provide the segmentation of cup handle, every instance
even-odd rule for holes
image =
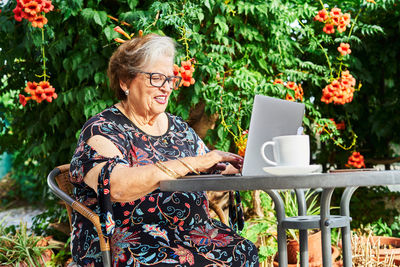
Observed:
[[[269,141],[265,142],[261,147],[261,151],[260,149],[261,155],[266,162],[274,166],[277,166],[277,163],[276,162],[271,160],[267,158],[264,152],[266,147],[269,145],[273,147],[274,149],[275,143],[274,141]]]

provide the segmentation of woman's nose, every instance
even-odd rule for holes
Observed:
[[[173,88],[170,82],[168,81],[166,81],[162,87],[160,87],[161,90],[168,91],[173,89]]]

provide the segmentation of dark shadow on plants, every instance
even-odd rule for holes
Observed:
[[[373,187],[367,188],[361,187],[356,190],[351,199],[350,206],[350,213],[352,218],[351,227],[354,228],[358,228],[369,223],[380,220],[390,225],[394,222],[393,218],[398,215],[400,211],[390,207],[385,203],[385,199],[390,199],[400,201],[400,193],[391,191],[386,187]],[[343,192],[343,189],[336,189],[332,197],[332,205],[339,206],[340,204],[340,198]]]

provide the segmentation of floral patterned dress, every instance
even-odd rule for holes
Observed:
[[[132,202],[111,202],[109,184],[110,174],[116,164],[120,164],[132,167],[180,158],[205,154],[208,150],[204,143],[190,127],[181,118],[168,114],[169,128],[163,136],[152,136],[144,133],[138,128],[113,105],[88,120],[82,129],[76,150],[71,161],[70,173],[71,181],[75,186],[74,192],[76,199],[99,214],[103,233],[110,238],[113,266],[258,266],[258,254],[255,245],[240,236],[230,228],[218,221],[210,218],[208,208],[208,201],[204,192],[163,192],[158,189]],[[71,243],[73,259],[79,266],[102,266],[102,261],[99,240],[93,225],[78,213],[72,212],[72,232]],[[111,141],[120,151],[123,157],[107,158],[99,154],[87,144],[87,140],[94,135],[100,135]],[[95,165],[106,162],[99,175],[97,193],[83,182],[84,177]]]

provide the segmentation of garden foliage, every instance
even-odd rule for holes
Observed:
[[[362,1],[312,1],[306,0],[236,1],[224,0],[186,1],[88,0],[53,0],[54,10],[46,14],[47,24],[40,28],[33,28],[27,20],[16,21],[12,10],[17,6],[17,1],[0,2],[0,50],[0,103],[1,125],[0,152],[7,151],[14,154],[14,166],[29,195],[38,197],[44,193],[46,175],[53,167],[70,161],[82,125],[88,118],[114,103],[115,99],[108,88],[106,70],[109,57],[118,45],[113,39],[123,37],[113,29],[118,26],[137,37],[141,29],[144,34],[153,32],[170,36],[176,40],[178,45],[177,64],[193,58],[195,84],[173,92],[168,110],[194,123],[200,118],[196,114],[205,114],[214,118],[215,127],[204,138],[210,147],[237,152],[237,146],[246,139],[237,138],[248,128],[254,94],[261,94],[304,102],[306,106],[306,115],[303,121],[307,132],[313,137],[313,160],[328,168],[331,164],[342,168],[353,150],[361,151],[367,158],[392,158],[396,156],[390,147],[391,143],[399,143],[399,135],[394,134],[400,127],[400,119],[396,108],[399,104],[399,41],[399,5],[396,0]],[[356,80],[352,100],[345,104],[324,103],[321,99],[325,87],[342,76],[346,69]],[[23,107],[19,102],[18,94],[23,94],[28,81],[41,81],[45,62],[47,80],[55,90],[56,94],[51,103],[30,101]],[[327,34],[324,23],[313,19],[324,6],[328,12],[335,6],[351,16],[350,23],[345,31]],[[351,44],[351,54],[347,54],[337,49],[341,43]]]

